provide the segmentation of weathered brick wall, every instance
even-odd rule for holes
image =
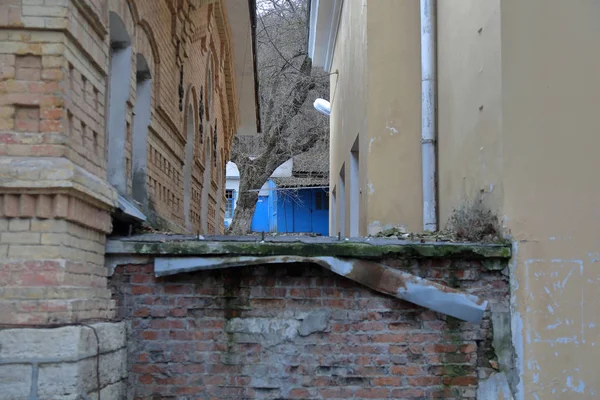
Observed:
[[[129,392],[136,399],[208,398],[223,399],[358,399],[475,398],[478,379],[490,373],[491,335],[489,315],[478,325],[461,322],[373,291],[314,265],[290,265],[249,267],[192,273],[166,279],[156,279],[150,265],[119,265],[110,281],[120,318],[131,321]],[[415,274],[462,289],[490,301],[490,311],[508,311],[508,280],[500,271],[489,271],[476,261],[408,261],[388,260],[386,264],[404,268]]]
[[[214,133],[217,140],[217,153],[222,151],[229,152],[229,140],[225,137],[232,134],[230,127],[234,123],[226,105],[234,99],[228,99],[225,86],[224,48],[221,44],[221,32],[225,29],[218,21],[220,2],[197,8],[190,8],[186,1],[176,7],[170,2],[111,0],[108,4],[109,10],[119,15],[126,24],[132,40],[132,67],[130,81],[130,99],[127,105],[127,135],[126,139],[128,188],[131,192],[131,134],[133,122],[133,106],[135,102],[135,57],[137,53],[143,55],[149,63],[152,74],[152,117],[148,134],[148,171],[147,182],[151,207],[164,224],[174,231],[185,227],[184,202],[184,177],[185,149],[187,142],[187,107],[192,104],[195,134],[193,141],[195,155],[204,154],[204,148],[212,145]],[[193,232],[203,231],[203,219],[208,233],[217,233],[217,227],[222,232],[222,223],[218,226],[215,216],[216,199],[224,194],[224,182],[219,184],[217,171],[223,175],[226,161],[217,156],[211,149],[208,160],[195,159],[191,172],[197,179],[192,179],[191,198],[191,228]],[[213,58],[212,108],[208,114],[208,67]],[[204,100],[203,139],[199,134],[199,104],[201,91]],[[179,109],[180,68],[183,64],[183,110]],[[201,195],[203,190],[208,191],[205,195],[208,199],[206,210],[201,209]],[[211,173],[205,181],[204,174],[207,162],[211,162]]]
[[[208,145],[207,159],[194,162],[197,179],[192,181],[191,231],[203,231],[201,221],[209,228],[207,233],[216,233],[215,209],[225,187],[219,184],[217,171],[225,171],[222,157],[214,164],[217,155],[228,151],[233,117],[228,104],[236,101],[226,87],[228,48],[222,43],[227,31],[222,15],[223,0],[199,7],[186,0],[176,2],[135,0],[63,0],[33,1],[0,1],[0,163],[0,226],[0,275],[9,277],[1,282],[0,323],[41,323],[74,321],[89,318],[111,318],[113,309],[105,284],[106,276],[102,266],[105,237],[111,230],[111,210],[116,204],[116,193],[107,183],[107,115],[109,108],[110,12],[120,16],[131,38],[131,56],[126,107],[125,145],[128,195],[132,185],[132,133],[136,100],[136,64],[138,54],[145,58],[152,76],[152,109],[147,148],[147,183],[150,200],[158,216],[174,230],[185,229],[183,168],[185,157],[187,118],[195,119],[193,145],[200,155]],[[213,57],[213,103],[208,120],[205,113],[203,142],[199,138],[199,104],[201,90],[206,103],[207,63]],[[184,112],[191,103],[193,116],[179,110],[179,65],[183,68]],[[213,171],[204,182],[204,166],[211,163]],[[212,134],[216,134],[217,151],[212,150]],[[205,207],[201,205],[203,192],[208,201]]]
[[[107,271],[104,265],[105,231],[100,230],[110,224],[107,211],[93,209],[69,196],[38,195],[0,196],[2,206],[0,213],[0,324],[32,324],[61,323],[99,318],[112,318],[115,305],[106,286]],[[88,227],[76,222],[86,219]]]
[[[17,324],[61,323],[91,318],[111,318],[113,307],[106,285],[106,273],[102,270],[105,236],[111,229],[110,210],[113,192],[102,180],[106,178],[104,104],[107,49],[98,32],[102,32],[101,14],[96,6],[85,12],[81,1],[30,1],[13,0],[0,2],[0,122],[0,214],[0,273],[4,278],[0,283],[0,323]],[[99,18],[94,26],[89,19],[95,17]]]
[[[229,43],[225,41],[228,29],[223,19],[224,3],[219,1],[201,7],[187,0],[179,2],[119,0],[72,0],[28,2],[13,0],[0,4],[0,41],[2,45],[0,52],[0,155],[20,157],[64,157],[100,178],[107,179],[106,117],[109,107],[109,13],[114,13],[121,18],[131,38],[131,63],[129,85],[129,97],[126,102],[125,157],[126,195],[132,195],[132,138],[134,127],[133,109],[136,103],[136,61],[138,53],[147,60],[152,74],[152,117],[148,131],[147,166],[147,184],[150,206],[158,218],[172,230],[185,229],[183,170],[187,140],[187,118],[194,119],[195,135],[193,144],[199,155],[210,144],[209,160],[194,161],[197,179],[192,180],[192,195],[204,192],[208,201],[203,210],[199,202],[201,197],[196,195],[192,209],[191,230],[213,233],[223,229],[215,210],[223,205],[225,161],[228,155],[236,117],[230,110],[236,102],[233,84]],[[202,90],[205,104],[208,97],[207,75],[209,59],[213,59],[212,108],[210,114],[205,113],[202,142],[199,137],[199,103]],[[183,80],[184,103],[183,112],[179,108],[179,72],[182,64],[184,73]],[[211,173],[203,176],[207,161],[212,164]],[[187,104],[193,105],[193,116],[186,115]],[[217,142],[216,150],[212,150],[213,134]]]

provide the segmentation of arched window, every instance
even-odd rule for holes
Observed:
[[[126,102],[129,97],[129,85],[131,70],[131,38],[120,16],[114,12],[110,12],[109,27],[110,32],[109,77],[108,128],[107,165],[107,173],[109,182],[114,186],[121,195],[127,195],[126,152]]]
[[[210,121],[212,116],[213,111],[212,106],[213,108],[213,98],[214,82],[212,66],[213,61],[212,56],[209,56],[208,61],[207,76],[206,91],[206,115],[207,121]]]
[[[193,110],[192,104],[188,104],[188,107],[186,111],[186,140],[183,171],[184,181],[184,217],[186,229],[191,230],[192,226],[192,221],[190,212],[191,208],[192,184],[192,172],[194,148],[195,130],[194,116],[195,114]]]
[[[202,194],[201,209],[204,216],[208,216],[208,198],[212,185],[211,186],[212,166],[211,158],[212,148],[212,141],[211,128],[209,125],[209,133],[206,137],[204,144],[204,168],[203,183]],[[204,234],[208,234],[208,218],[204,218],[202,221],[202,226]]]
[[[139,202],[146,209],[148,204],[147,187],[147,164],[148,142],[148,127],[150,123],[151,115],[151,76],[148,64],[144,56],[138,53],[136,56],[136,100],[134,108],[133,133],[132,158],[133,171],[132,188],[132,192],[133,198]]]
[[[218,166],[217,165],[217,149],[218,139],[217,128],[218,122],[216,119],[213,134],[213,145],[212,156],[214,164],[214,167]]]
[[[203,141],[204,125],[204,96],[203,91],[204,93],[204,88],[202,85],[200,89],[199,106],[199,123],[198,121],[199,129],[199,142],[201,145]]]

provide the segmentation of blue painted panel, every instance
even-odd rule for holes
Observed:
[[[294,232],[294,216],[293,199],[290,197],[294,195],[290,191],[286,190],[279,193],[278,200],[278,232],[287,233]]]
[[[259,196],[257,202],[256,207],[251,226],[251,230],[255,232],[269,232],[269,217],[268,196]]]
[[[318,233],[324,236],[329,236],[329,198],[325,195],[329,192],[327,190],[319,189],[311,190],[313,209],[311,216],[312,220],[312,228],[314,233]],[[318,207],[315,205],[319,202],[322,206]]]
[[[303,189],[295,192],[287,191],[279,193],[277,221],[278,221],[278,232],[287,233],[315,233],[327,236],[329,235],[328,223],[329,221],[328,209],[326,209],[325,204],[328,200],[325,195],[327,192],[321,189]]]
[[[273,181],[269,180],[268,183],[268,188],[270,189],[268,197],[268,208],[269,206],[268,214],[268,218],[269,232],[277,232],[277,202],[278,194],[276,189],[276,185]]]
[[[267,191],[262,193],[266,195],[259,196],[256,207],[251,226],[251,230],[255,232],[277,232],[277,194],[276,185],[273,181],[269,180],[266,186]]]
[[[294,212],[294,232],[303,233],[308,233],[313,232],[311,213],[313,208],[312,199],[312,195],[311,190],[299,190],[297,199],[293,202]]]
[[[278,194],[277,209],[277,222],[278,232],[287,232],[286,227],[287,229],[288,223],[292,224],[292,217],[290,214],[288,217],[288,210],[286,204],[287,192],[284,191]]]

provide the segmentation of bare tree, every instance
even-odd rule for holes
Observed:
[[[235,137],[231,159],[238,167],[240,175],[240,185],[238,198],[233,220],[228,231],[229,234],[244,234],[249,233],[260,189],[280,165],[294,156],[308,151],[320,142],[328,142],[328,119],[317,112],[312,106],[314,98],[328,96],[329,76],[321,69],[315,70],[308,55],[307,44],[308,0],[257,0],[257,58],[262,132],[256,137]]]

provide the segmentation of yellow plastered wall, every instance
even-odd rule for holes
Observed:
[[[600,301],[598,258],[600,230],[600,191],[594,183],[600,162],[595,153],[600,141],[597,131],[597,115],[600,102],[600,79],[596,72],[600,66],[600,55],[596,43],[600,30],[597,20],[600,4],[592,0],[562,1],[531,1],[501,0],[489,1],[438,2],[439,153],[440,223],[446,222],[453,210],[466,202],[480,200],[499,216],[515,243],[511,274],[513,310],[512,325],[518,367],[522,379],[518,398],[589,399],[600,393],[595,364],[600,322],[596,312]]]
[[[349,235],[352,205],[351,151],[357,142],[359,155],[359,235],[365,235],[393,226],[403,226],[413,230],[418,230],[422,220],[420,157],[420,69],[419,12],[418,2],[400,2],[392,0],[371,1],[351,0],[343,3],[332,68],[332,72],[339,71],[331,77],[331,147],[330,186],[335,192],[338,205],[332,204],[331,232],[340,232],[340,218],[339,214],[340,192],[340,171],[345,171],[345,230],[342,234]],[[390,37],[394,38],[392,47],[389,41]]]

